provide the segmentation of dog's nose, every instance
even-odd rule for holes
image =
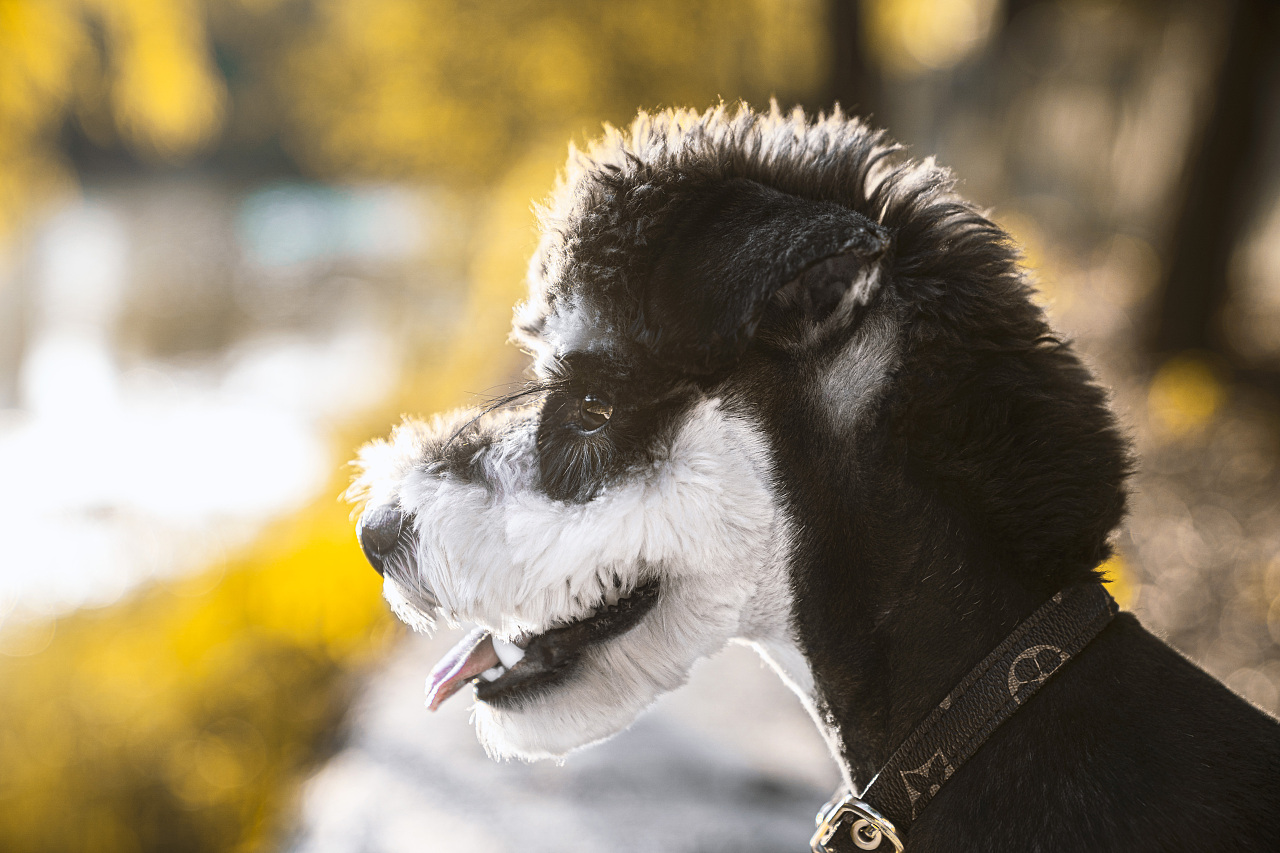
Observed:
[[[384,573],[384,560],[396,549],[405,521],[405,515],[395,505],[385,505],[367,509],[359,520],[356,531],[358,540],[365,556],[380,575]]]

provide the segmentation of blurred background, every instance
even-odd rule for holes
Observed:
[[[530,203],[549,191],[569,140],[582,141],[646,108],[743,100],[820,110],[837,101],[958,172],[962,189],[1020,240],[1048,311],[1110,388],[1142,463],[1110,573],[1117,598],[1193,659],[1272,714],[1280,707],[1280,17],[1268,0],[399,0],[0,0],[0,769],[0,849],[7,851],[353,851],[800,850],[837,774],[800,706],[746,649],[730,648],[622,737],[560,765],[494,765],[479,751],[460,700],[430,718],[422,706],[422,678],[455,636],[414,637],[391,621],[339,498],[355,448],[400,417],[465,403],[519,376],[521,357],[503,343],[534,236]]]

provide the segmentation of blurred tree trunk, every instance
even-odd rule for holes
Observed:
[[[1237,0],[1211,105],[1195,152],[1189,160],[1184,181],[1185,193],[1167,252],[1167,271],[1157,303],[1151,345],[1158,354],[1191,349],[1211,350],[1230,355],[1219,321],[1228,296],[1228,269],[1233,251],[1255,205],[1261,172],[1266,113],[1271,94],[1267,81],[1279,40],[1280,7],[1275,0]]]
[[[822,96],[822,103],[825,109],[838,102],[846,112],[865,117],[874,116],[873,125],[885,126],[888,117],[883,114],[881,78],[866,50],[862,4],[859,0],[828,0],[828,17],[830,32],[831,66],[826,89]]]

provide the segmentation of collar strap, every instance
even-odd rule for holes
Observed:
[[[863,850],[902,851],[905,834],[914,819],[952,775],[979,748],[996,729],[1108,624],[1119,608],[1100,583],[1090,582],[1062,589],[1024,621],[947,695],[904,741],[858,797],[839,792],[818,815],[818,829],[811,842],[812,853],[840,853]]]

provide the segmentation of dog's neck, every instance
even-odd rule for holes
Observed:
[[[955,599],[941,603],[926,586],[902,590],[895,603],[876,617],[864,610],[855,620],[880,619],[871,630],[854,624],[855,617],[832,623],[832,632],[817,648],[784,642],[760,642],[760,650],[801,697],[832,750],[848,786],[861,791],[916,726],[974,666],[1044,600],[1037,593],[1010,585],[989,588],[966,577]]]
[[[911,731],[986,654],[1057,590],[1031,567],[1010,566],[973,544],[957,512],[930,498],[892,467],[873,460],[884,457],[867,448],[860,458],[832,467],[799,453],[780,468],[794,472],[795,482],[785,483],[796,519],[832,519],[825,529],[803,523],[791,572],[795,599],[805,603],[792,614],[794,648],[783,642],[761,643],[762,651],[808,702],[850,785],[861,789]]]

